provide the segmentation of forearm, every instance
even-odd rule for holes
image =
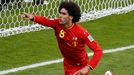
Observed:
[[[48,19],[46,17],[40,16],[34,16],[33,21],[42,25],[48,25],[49,23],[48,24]]]
[[[95,51],[91,59],[88,64],[88,66],[91,68],[89,69],[94,69],[97,65],[101,59],[103,54],[103,51],[102,50],[98,50],[96,51]]]
[[[34,16],[33,21],[42,25],[50,27],[54,27],[55,25],[59,24],[59,21],[54,19],[49,19],[45,17],[41,16]]]

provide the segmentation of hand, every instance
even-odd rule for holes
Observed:
[[[27,13],[23,13],[22,12],[21,17],[26,20],[30,20],[34,19],[34,16],[36,15]]]
[[[79,70],[72,75],[84,75],[88,73],[90,69],[90,67],[89,66],[85,66],[85,67]]]

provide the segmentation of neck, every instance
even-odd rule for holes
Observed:
[[[71,29],[73,27],[74,23],[68,23],[67,25],[66,23],[64,27],[67,29]]]

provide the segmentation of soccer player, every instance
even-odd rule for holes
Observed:
[[[92,71],[97,65],[101,58],[103,54],[102,50],[99,44],[93,38],[89,32],[78,24],[77,22],[78,22],[81,16],[80,8],[79,7],[76,3],[69,1],[64,1],[63,3],[62,1],[59,7],[59,18],[55,19],[49,19],[43,16],[34,15],[26,13],[23,13],[22,16],[25,20],[31,20],[37,23],[41,24],[45,26],[52,27],[55,31],[55,35],[57,39],[59,48],[64,58],[64,74],[67,75],[88,75],[91,69]],[[85,49],[86,45],[91,49],[94,53],[91,59],[89,60]]]

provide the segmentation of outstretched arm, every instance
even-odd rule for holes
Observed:
[[[30,20],[40,24],[44,26],[52,27],[56,27],[54,26],[59,25],[59,19],[49,19],[43,16],[40,16],[32,14],[26,13],[24,13],[20,16],[25,20]]]

